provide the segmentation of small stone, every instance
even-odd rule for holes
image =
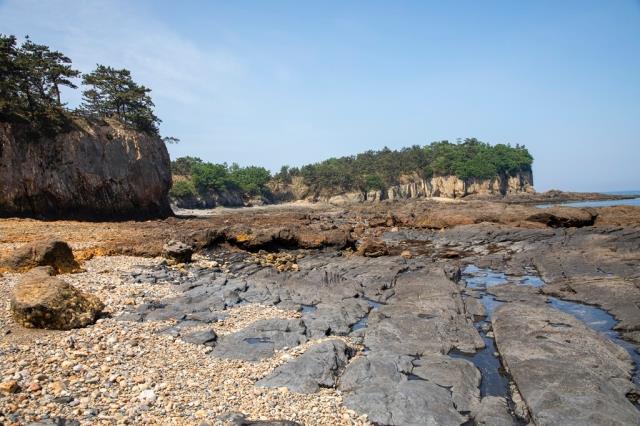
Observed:
[[[40,384],[36,382],[34,382],[30,384],[27,389],[31,392],[36,392],[41,390],[42,388]]]
[[[66,387],[63,382],[59,381],[55,381],[50,384],[49,387],[50,388],[52,393],[57,395],[58,394],[59,394],[66,389]]]
[[[409,250],[405,250],[401,252],[400,256],[406,259],[410,259],[412,258],[412,254]]]
[[[10,380],[2,383],[0,383],[0,391],[1,393],[10,394],[17,393],[19,389],[18,381],[14,380]]]
[[[142,404],[149,405],[153,404],[156,400],[156,395],[153,389],[147,389],[145,390],[144,390],[138,395],[138,399]]]

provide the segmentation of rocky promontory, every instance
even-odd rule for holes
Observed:
[[[131,129],[117,121],[109,119],[95,120],[78,119],[73,121],[72,130],[49,137],[34,133],[29,127],[18,123],[0,123],[0,215],[47,218],[120,219],[166,217],[171,214],[168,199],[168,193],[171,183],[171,172],[168,152],[160,137]]]
[[[0,414],[2,424],[103,424],[460,425],[585,425],[637,425],[640,420],[639,281],[640,208],[632,206],[593,208],[547,208],[466,199],[443,202],[418,198],[337,206],[321,203],[216,210],[202,217],[179,217],[143,222],[47,222],[28,219],[0,219],[0,256],[10,268],[0,278]],[[39,247],[55,247],[60,244],[37,244],[43,234],[68,242],[78,268],[60,268],[54,278],[24,268],[53,266]],[[56,296],[71,293],[70,307]]]

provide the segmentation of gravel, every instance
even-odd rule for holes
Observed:
[[[23,328],[14,323],[8,310],[10,293],[17,280],[17,274],[5,274],[0,281],[0,383],[15,381],[19,387],[17,393],[0,393],[0,424],[11,425],[45,422],[49,419],[64,419],[77,421],[81,424],[223,424],[222,418],[230,413],[242,413],[250,420],[290,420],[305,424],[369,424],[366,418],[343,406],[340,391],[328,388],[306,395],[291,392],[284,388],[264,388],[255,386],[255,382],[272,373],[275,368],[297,357],[310,347],[327,339],[313,339],[302,345],[277,351],[272,357],[256,362],[222,359],[211,356],[211,347],[187,342],[161,331],[173,326],[175,322],[163,321],[138,323],[116,320],[126,308],[176,295],[174,285],[165,282],[135,283],[130,272],[161,264],[162,259],[114,256],[93,258],[83,265],[85,272],[58,276],[80,289],[93,293],[106,304],[106,316],[87,328],[65,331],[37,330]],[[300,313],[254,304],[244,304],[224,312],[228,315],[217,322],[193,328],[189,332],[211,330],[219,337],[238,331],[259,320],[279,318],[284,319],[300,318]]]

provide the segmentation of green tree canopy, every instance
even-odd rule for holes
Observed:
[[[95,116],[108,116],[115,117],[141,131],[158,135],[158,126],[161,121],[153,112],[154,105],[149,94],[151,90],[134,82],[128,69],[116,69],[109,66],[97,65],[96,69],[92,72],[83,76],[83,85],[90,87],[83,92],[83,104],[81,108],[85,113]]]
[[[64,125],[64,106],[61,100],[61,86],[77,88],[72,79],[80,75],[79,71],[72,68],[70,59],[60,52],[52,50],[47,46],[35,43],[28,38],[19,47],[15,36],[0,35],[0,113],[5,120],[20,119],[26,119],[40,127],[47,127],[56,128]]]
[[[399,150],[391,150],[386,147],[378,151],[368,151],[357,155],[330,159],[317,163],[304,166],[299,170],[286,169],[286,176],[301,175],[308,186],[316,193],[333,193],[343,191],[366,191],[385,188],[398,184],[402,176],[415,174],[423,178],[438,176],[455,175],[464,179],[473,178],[486,179],[505,174],[512,174],[522,171],[530,171],[533,159],[525,147],[500,144],[493,146],[471,137],[459,143],[451,143],[447,141],[435,142],[425,146],[417,145]],[[276,177],[284,176],[284,169]]]

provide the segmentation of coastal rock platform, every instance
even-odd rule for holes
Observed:
[[[25,273],[6,271],[0,279],[0,422],[6,425],[68,421],[83,424],[284,424],[390,424],[397,425],[528,424],[638,424],[640,296],[640,208],[554,209],[547,211],[530,206],[480,201],[445,203],[410,201],[336,207],[298,204],[229,211],[221,208],[204,217],[181,217],[158,221],[117,223],[17,220],[0,220],[0,251],[8,253],[34,241],[46,225],[50,236],[69,242],[81,270],[57,274],[56,278],[104,301],[104,315],[86,328],[62,331],[24,328],[12,319],[9,300]],[[168,262],[160,255],[169,239],[194,247],[191,263]],[[367,239],[384,248],[374,258],[356,250]]]

